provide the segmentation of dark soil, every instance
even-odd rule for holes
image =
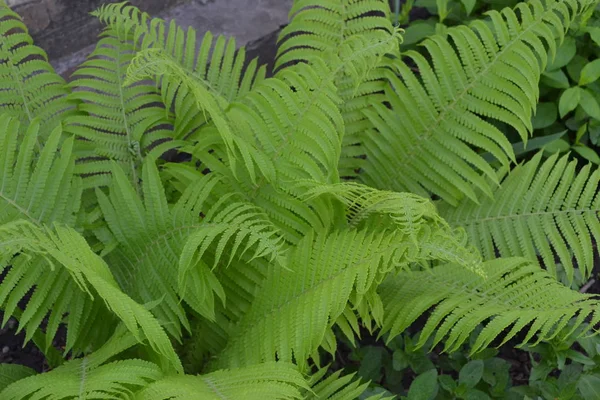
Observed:
[[[0,363],[17,364],[23,365],[31,368],[39,372],[47,371],[48,367],[44,354],[31,342],[23,346],[25,335],[24,331],[16,334],[18,324],[16,320],[11,318],[4,327],[0,329]],[[0,320],[4,316],[0,313]]]

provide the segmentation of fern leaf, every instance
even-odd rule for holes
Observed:
[[[400,40],[391,23],[389,5],[386,0],[295,0],[290,14],[290,23],[280,34],[276,64],[276,68],[283,72],[288,65],[300,62],[315,63],[322,58],[331,61],[346,60],[336,73],[335,83],[340,97],[343,101],[341,108],[345,127],[343,135],[343,151],[339,163],[339,176],[354,177],[360,162],[355,158],[365,152],[360,148],[362,132],[371,125],[363,112],[371,104],[384,101],[383,92],[385,86],[383,57],[388,53],[397,53]]]
[[[36,374],[36,371],[28,367],[22,365],[16,364],[10,364],[4,363],[0,365],[0,392],[8,386],[13,383],[17,381]]]
[[[588,1],[567,0],[547,1],[532,0],[526,3],[520,3],[515,10],[490,11],[491,24],[476,20],[470,27],[460,26],[448,30],[448,39],[441,36],[433,36],[423,42],[426,56],[411,50],[405,53],[408,61],[390,60],[385,98],[391,105],[391,109],[381,102],[366,112],[375,129],[362,139],[366,157],[360,179],[368,185],[389,190],[408,191],[425,196],[432,193],[454,205],[465,196],[475,201],[479,201],[476,190],[491,198],[490,182],[497,183],[495,172],[475,149],[489,152],[505,166],[515,157],[506,135],[487,120],[492,119],[512,126],[525,141],[531,129],[531,116],[537,102],[539,78],[547,63],[547,52],[554,53],[555,36],[561,40],[571,21],[589,5]]]
[[[496,249],[502,257],[523,256],[535,261],[539,255],[552,275],[556,276],[555,254],[565,268],[569,281],[572,281],[574,272],[573,257],[584,277],[590,277],[594,264],[594,243],[600,241],[600,226],[598,216],[600,205],[597,193],[600,172],[588,165],[577,171],[577,161],[555,154],[542,163],[542,153],[538,153],[532,160],[513,169],[493,193],[495,200],[487,199],[478,205],[464,199],[455,209],[443,204],[440,208],[441,213],[452,225],[464,227],[470,240],[482,253],[486,259],[496,258]]]
[[[209,92],[203,83],[179,65],[160,49],[149,49],[138,54],[133,60],[128,69],[126,85],[144,79],[153,79],[163,76],[167,79],[176,80],[173,84],[190,92],[195,100],[197,111],[202,111],[209,114],[219,133],[224,143],[232,170],[236,172],[236,163],[238,158],[244,162],[244,168],[248,172],[253,183],[256,182],[256,176],[255,168],[258,168],[263,176],[273,179],[273,171],[270,161],[250,143],[237,135],[225,113],[226,104]]]
[[[139,184],[141,164],[146,156],[159,157],[163,152],[180,144],[176,141],[171,141],[171,131],[165,128],[168,124],[167,113],[161,103],[161,98],[155,87],[147,83],[141,83],[134,86],[125,86],[127,68],[133,57],[133,45],[122,41],[108,31],[97,45],[95,50],[73,75],[75,79],[71,85],[74,90],[71,97],[80,102],[79,109],[83,115],[71,117],[67,129],[79,138],[84,139],[79,156],[78,173],[86,176],[84,182],[86,188],[110,184],[111,161],[116,161],[121,165],[135,185]]]
[[[21,219],[27,220],[37,225],[57,221],[68,224],[74,223],[80,206],[81,186],[79,179],[73,178],[74,160],[72,153],[74,143],[73,138],[66,139],[61,145],[62,130],[60,126],[56,127],[48,137],[38,157],[36,157],[36,145],[41,139],[40,119],[36,119],[26,127],[26,131],[21,135],[20,122],[16,119],[5,114],[0,116],[0,124],[4,132],[0,135],[0,224]]]
[[[137,340],[124,329],[117,328],[113,336],[97,351],[82,358],[68,361],[63,365],[48,372],[28,377],[17,381],[0,392],[0,397],[7,400],[17,400],[34,398],[39,399],[87,399],[128,398],[132,391],[136,391],[163,377],[163,373],[158,366],[147,361],[131,359],[105,363],[108,359],[135,345]]]
[[[445,351],[453,352],[464,343],[480,324],[484,324],[484,328],[478,335],[471,349],[472,354],[480,351],[493,342],[501,346],[524,329],[528,330],[521,344],[544,341],[557,337],[561,341],[586,321],[592,326],[600,320],[598,313],[598,300],[594,297],[573,291],[556,282],[550,275],[528,260],[517,258],[508,258],[486,262],[483,267],[486,277],[481,276],[459,266],[450,264],[437,267],[429,271],[401,273],[383,283],[379,290],[385,309],[385,318],[381,334],[389,333],[388,340],[394,338],[430,308],[435,307],[420,335],[418,345],[422,346],[433,336],[433,346],[445,339]],[[571,320],[573,325],[565,329]]]
[[[70,91],[64,80],[54,70],[48,61],[46,53],[40,48],[34,45],[26,27],[23,23],[21,17],[10,9],[3,1],[0,5],[0,64],[0,80],[2,84],[2,89],[0,97],[0,111],[11,115],[27,125],[37,118],[41,121],[41,132],[40,143],[59,125],[61,120],[75,113],[75,103],[66,98]]]
[[[0,226],[0,248],[3,256],[19,253],[42,256],[50,266],[50,269],[56,268],[57,264],[63,267],[52,274],[50,283],[42,282],[40,286],[46,288],[46,293],[40,294],[40,304],[29,302],[24,314],[31,310],[42,307],[43,313],[38,314],[37,326],[60,292],[49,295],[49,285],[58,277],[62,283],[72,280],[76,284],[79,291],[93,298],[95,292],[103,300],[107,308],[120,318],[138,340],[147,339],[152,348],[170,362],[177,370],[181,370],[181,365],[163,329],[149,311],[121,291],[107,265],[98,255],[94,253],[81,235],[71,228],[56,224],[54,230],[38,227],[27,221],[17,221]],[[29,290],[40,276],[29,273],[13,288],[9,282],[7,286],[8,291]],[[61,276],[61,271],[66,271],[70,277]]]
[[[299,389],[307,387],[305,380],[293,364],[278,362],[272,362],[236,369],[216,371],[205,375],[169,377],[151,384],[138,394],[136,398],[146,400],[182,400],[192,398],[212,400],[234,399],[257,400],[302,399]]]
[[[301,366],[322,344],[328,331],[349,304],[357,308],[373,292],[377,282],[391,270],[402,267],[419,258],[417,246],[398,231],[376,231],[364,229],[335,231],[330,234],[310,234],[297,245],[288,263],[289,269],[271,268],[263,285],[249,310],[234,329],[224,350],[220,354],[216,365],[241,366],[273,360],[294,361]],[[262,343],[257,346],[251,344]]]
[[[258,67],[256,58],[247,64],[244,48],[236,50],[235,39],[226,40],[222,35],[215,39],[210,32],[205,34],[200,44],[197,44],[197,34],[193,28],[183,29],[173,21],[167,23],[159,18],[152,18],[135,7],[122,3],[104,5],[92,14],[97,17],[122,39],[130,41],[138,53],[151,49],[160,49],[183,68],[204,84],[209,92],[224,103],[230,103],[243,96],[257,83],[265,77],[265,66]],[[175,80],[163,79],[160,83],[160,90],[164,103],[171,106],[176,117],[174,121],[174,138],[185,139],[195,135],[200,128],[207,123],[207,115],[197,112],[195,97]]]

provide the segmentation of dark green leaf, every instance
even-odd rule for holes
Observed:
[[[557,111],[555,103],[551,102],[545,102],[541,103],[538,103],[535,116],[532,119],[533,129],[542,129],[552,125],[557,119]]]
[[[584,399],[588,400],[600,399],[600,376],[596,375],[583,375],[579,380],[577,387]]]
[[[457,383],[456,382],[451,376],[447,375],[440,375],[438,378],[439,383],[442,388],[448,392],[452,393],[456,388],[457,387]]]
[[[371,346],[367,346],[360,349],[365,352],[361,361],[358,373],[363,379],[377,381],[381,378],[381,371],[383,364],[383,354],[386,350],[382,347]]]
[[[581,89],[578,87],[573,87],[564,91],[561,96],[559,102],[559,113],[561,118],[564,118],[565,115],[576,108],[579,104],[581,95]]]
[[[555,71],[545,72],[542,76],[541,82],[548,86],[561,89],[566,89],[570,86],[568,78],[564,72],[560,69]]]
[[[582,70],[580,76],[579,81],[579,85],[583,86],[593,82],[600,78],[600,58],[585,65]]]
[[[407,29],[406,27],[403,37],[403,45],[409,45],[417,43],[429,36],[435,34],[435,21],[426,21],[411,24]]]
[[[461,1],[465,8],[467,15],[470,15],[476,4],[476,0],[461,0]]]
[[[568,75],[573,81],[578,82],[580,78],[581,71],[586,64],[587,64],[587,60],[580,55],[576,55],[566,67]]]
[[[393,354],[393,366],[394,370],[399,371],[403,370],[409,366],[409,361],[405,353],[401,350],[396,350]]]
[[[600,120],[600,106],[594,95],[588,90],[580,90],[581,96],[580,105],[587,114],[591,117],[595,119]]]
[[[483,375],[484,368],[484,364],[483,360],[472,360],[464,366],[461,369],[459,373],[459,383],[464,384],[468,387],[473,388],[480,381]]]
[[[434,399],[437,394],[439,389],[437,379],[437,371],[433,369],[421,374],[415,378],[410,387],[408,393],[408,400],[427,400]]]
[[[546,71],[551,71],[556,70],[565,66],[572,60],[576,53],[576,40],[572,37],[567,37],[562,44],[557,50],[555,59],[551,62],[550,62],[546,68]]]
[[[491,399],[487,394],[479,390],[471,388],[469,388],[466,392],[465,396],[463,398],[467,400],[486,400]]]

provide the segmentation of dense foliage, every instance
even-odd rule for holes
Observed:
[[[0,365],[0,399],[138,398],[143,399],[235,398],[254,399],[380,399],[390,395],[342,369],[331,368],[339,345],[352,347],[360,335],[371,334],[385,340],[393,354],[393,371],[412,366],[411,357],[426,346],[470,353],[473,359],[454,362],[459,384],[429,366],[415,379],[408,398],[436,397],[439,385],[456,396],[480,396],[482,384],[500,398],[519,394],[503,390],[501,364],[476,357],[491,347],[515,341],[532,346],[588,340],[600,318],[597,298],[569,288],[573,281],[591,276],[600,231],[598,185],[600,172],[567,156],[539,154],[520,164],[511,137],[526,142],[536,128],[532,122],[540,94],[538,84],[566,41],[565,34],[597,5],[594,0],[531,0],[427,37],[419,51],[401,47],[403,31],[394,27],[386,0],[296,0],[289,25],[281,32],[274,76],[266,79],[266,69],[237,49],[233,40],[207,35],[198,44],[196,33],[151,17],[126,4],[106,5],[94,13],[106,27],[93,54],[82,64],[69,85],[53,72],[42,50],[34,46],[21,19],[3,3],[0,9],[0,120],[0,261],[4,271],[0,291],[0,307],[45,352],[52,370],[39,374],[18,365]],[[583,397],[598,377],[589,372],[575,385]],[[61,325],[68,329],[62,355],[52,344]],[[414,339],[406,330],[424,315],[427,321]],[[378,360],[390,356],[384,348]]]

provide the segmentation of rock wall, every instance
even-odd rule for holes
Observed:
[[[118,1],[112,0],[7,0],[7,4],[15,11],[21,15],[37,45],[41,47],[47,52],[50,59],[56,59],[81,49],[97,41],[97,34],[102,30],[99,22],[89,14],[103,4]],[[130,3],[151,14],[155,14],[184,0],[131,0]]]

